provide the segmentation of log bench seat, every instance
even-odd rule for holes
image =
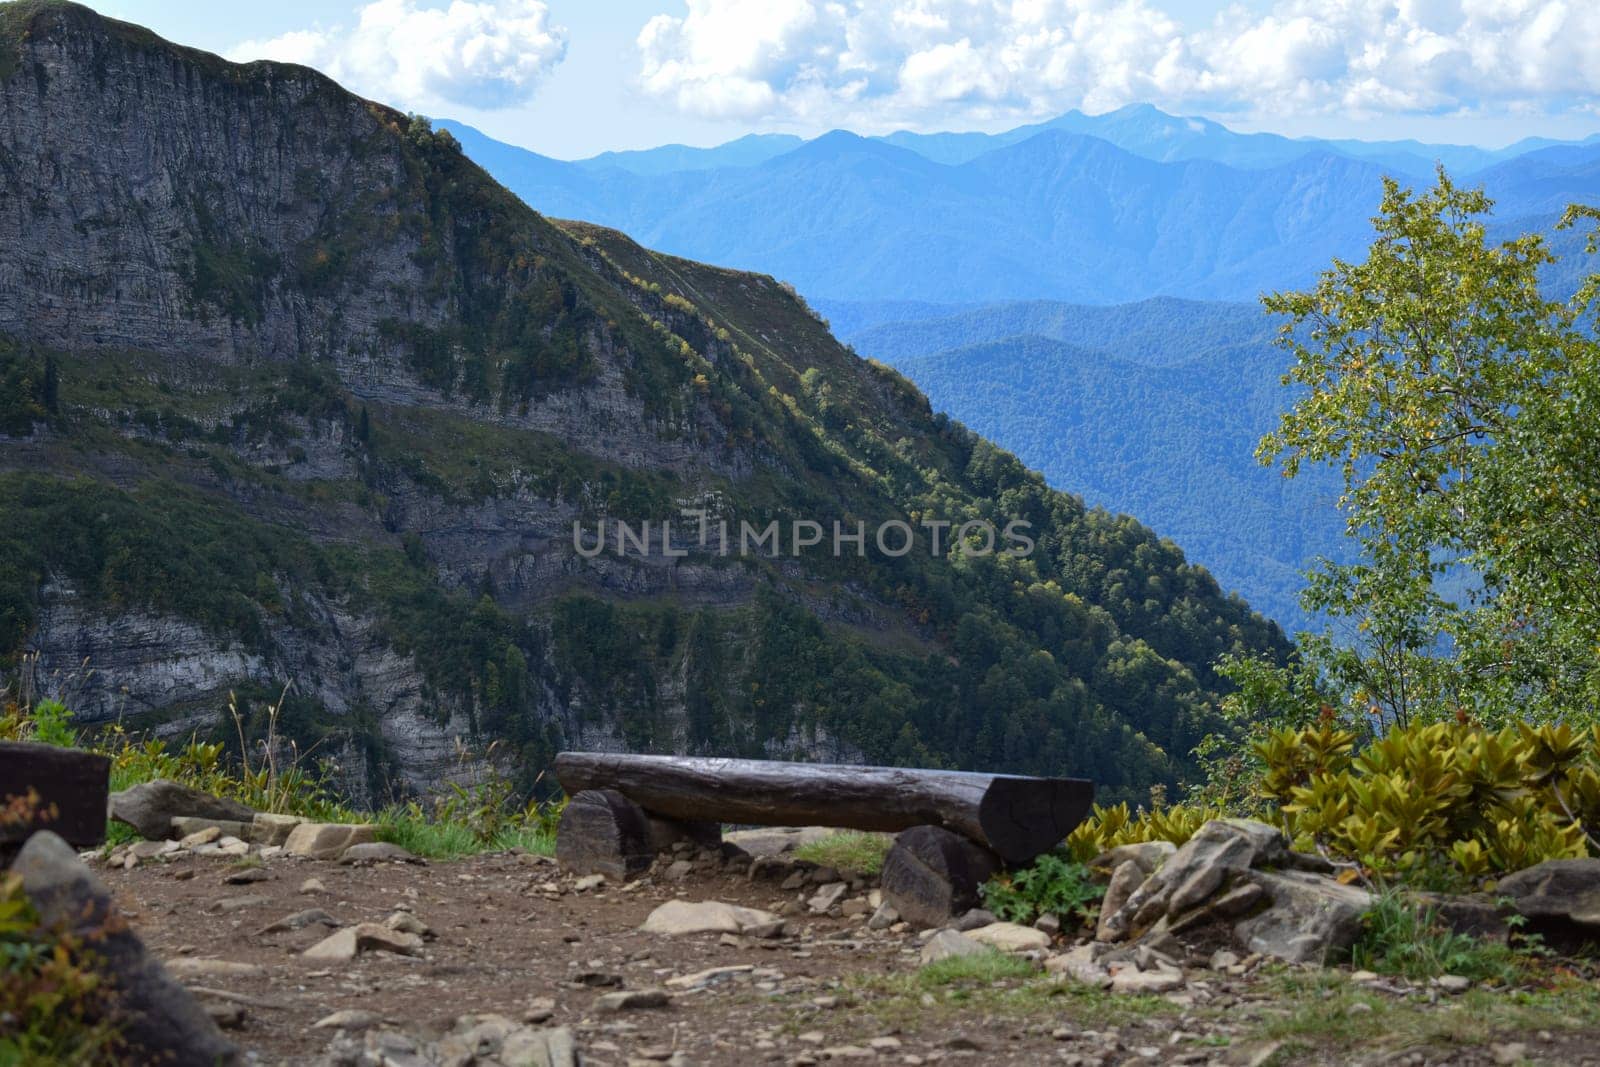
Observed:
[[[681,839],[712,847],[720,841],[721,825],[815,825],[898,834],[883,867],[883,888],[902,915],[930,923],[975,903],[976,888],[1001,867],[1025,864],[1060,843],[1091,809],[1094,784],[1082,779],[759,760],[579,752],[565,752],[555,758],[555,775],[570,798],[557,832],[557,860],[569,870],[627,880],[645,872],[659,853]]]

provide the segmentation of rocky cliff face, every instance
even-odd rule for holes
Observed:
[[[94,668],[73,695],[87,722],[125,716],[171,734],[212,727],[229,689],[295,687],[299,730],[346,753],[368,798],[429,786],[465,767],[491,742],[529,779],[558,746],[965,763],[1093,772],[1133,791],[1174,777],[1216,691],[1209,660],[1230,648],[1282,647],[1281,635],[1145,529],[1048,490],[1007,456],[936,416],[908,383],[847,353],[794,295],[772,280],[657,256],[606,230],[547,221],[493,183],[446,136],[301,67],[228,63],[66,3],[25,0],[0,6],[0,379],[15,386],[0,411],[0,496],[15,518],[0,535],[0,666],[32,649],[41,678]],[[936,556],[727,558],[683,530],[685,506],[731,520],[1032,520],[1042,550],[1030,560]],[[576,553],[573,523],[678,521],[677,553]]]

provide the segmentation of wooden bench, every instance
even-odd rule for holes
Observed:
[[[99,845],[105,839],[110,760],[102,755],[30,742],[0,742],[0,863],[6,863],[36,829],[50,829],[78,849]]]
[[[818,825],[897,834],[881,875],[885,893],[904,917],[931,924],[974,904],[978,886],[1004,866],[1025,864],[1061,842],[1090,810],[1094,785],[1086,780],[913,769],[735,759],[570,752],[556,756],[555,775],[570,798],[557,832],[557,859],[566,869],[626,880],[647,871],[659,852],[684,839],[709,847],[719,843],[722,823],[753,825]]]

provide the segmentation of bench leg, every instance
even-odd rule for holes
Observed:
[[[642,809],[614,790],[582,790],[569,799],[557,829],[556,858],[563,868],[578,874],[602,874],[613,880],[624,881],[634,878],[648,870],[654,858],[649,819]]]
[[[614,880],[625,881],[638,877],[649,869],[657,854],[669,850],[682,840],[704,849],[717,850],[721,844],[721,826],[717,823],[670,820],[649,813],[614,789],[582,790],[570,799],[557,829],[556,856],[562,867],[576,874],[601,873]]]
[[[980,903],[980,887],[1000,868],[1001,862],[995,854],[960,835],[936,826],[926,825],[912,828],[898,834],[884,862],[880,881],[885,899],[904,920],[922,927],[943,926]]]

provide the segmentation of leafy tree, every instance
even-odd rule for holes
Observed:
[[[1263,300],[1268,311],[1289,317],[1279,340],[1295,357],[1284,383],[1297,387],[1295,403],[1257,453],[1291,477],[1311,463],[1334,464],[1343,474],[1342,510],[1360,556],[1346,565],[1323,560],[1302,595],[1306,610],[1330,617],[1336,629],[1301,639],[1301,656],[1345,717],[1365,726],[1470,716],[1485,720],[1591,717],[1600,686],[1600,358],[1593,331],[1599,275],[1567,301],[1544,295],[1539,276],[1556,259],[1538,234],[1490,245],[1484,227],[1492,204],[1481,190],[1460,189],[1441,168],[1436,186],[1418,195],[1388,179],[1367,259],[1357,264],[1337,260],[1310,291],[1272,294]],[[1285,680],[1275,709],[1304,717],[1312,707],[1302,678]],[[1572,208],[1561,225],[1598,217],[1592,209]],[[1257,676],[1250,692],[1269,692]]]

